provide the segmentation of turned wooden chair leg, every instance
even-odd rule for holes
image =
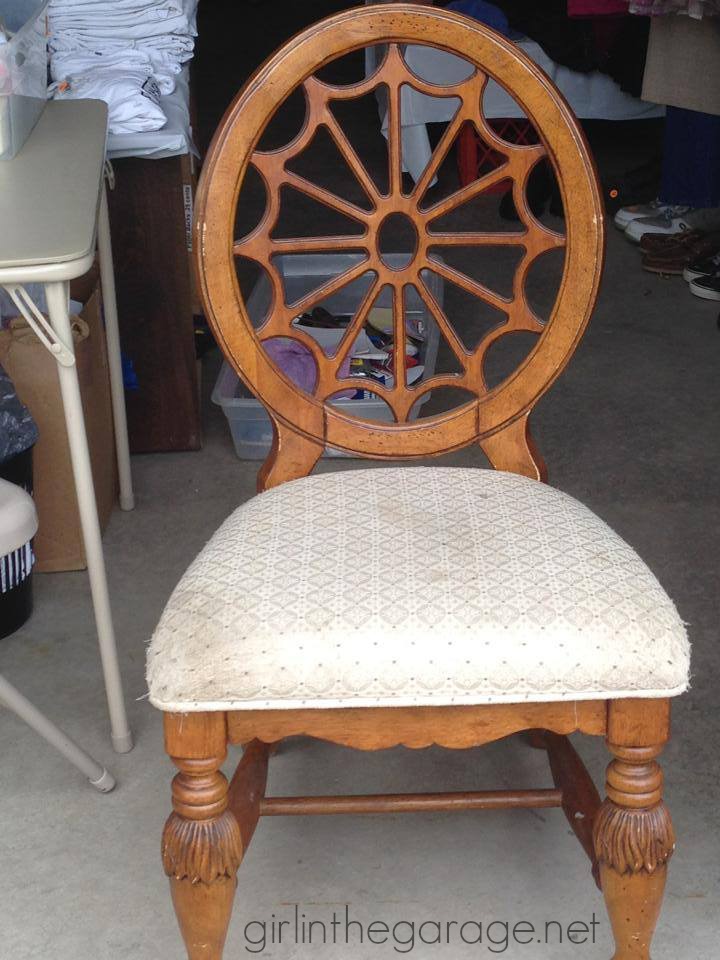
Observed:
[[[625,746],[609,741],[608,746],[614,757],[607,770],[607,796],[598,813],[594,828],[594,844],[600,867],[600,878],[617,948],[613,960],[650,960],[650,944],[660,912],[666,882],[667,864],[674,850],[675,840],[670,816],[662,800],[662,772],[656,759],[665,742],[640,746]]]
[[[172,898],[189,960],[221,960],[231,914],[236,884],[236,873],[242,858],[241,828],[228,808],[228,782],[219,769],[226,756],[226,719],[223,713],[205,714],[165,715],[166,749],[180,772],[174,778],[172,787],[173,811],[166,823],[162,843],[163,866],[170,880]]]

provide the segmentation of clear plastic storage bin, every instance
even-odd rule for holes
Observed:
[[[28,137],[46,104],[47,88],[47,0],[1,0],[0,5],[0,160],[10,159],[16,155]]]
[[[248,391],[229,364],[224,361],[212,394],[212,401],[221,406],[228,421],[235,449],[239,458],[247,460],[265,459],[272,444],[272,427],[270,418],[262,404]],[[281,255],[275,262],[282,273],[288,301],[294,302],[326,281],[347,270],[363,257],[358,254]],[[419,356],[424,365],[423,381],[432,376],[435,370],[439,343],[439,329],[420,297],[413,291],[408,291],[406,298],[406,319],[423,321],[427,331]],[[393,422],[392,412],[384,401],[373,398],[364,399],[342,398],[332,402],[335,406],[351,415],[370,420]],[[369,285],[369,279],[365,287],[356,283],[321,302],[334,315],[353,315]],[[253,323],[258,323],[266,316],[271,300],[271,290],[267,276],[263,273],[247,302],[248,312]],[[444,281],[433,273],[426,281],[436,300],[442,305],[444,298]],[[376,306],[391,307],[390,291],[385,289],[377,299]],[[404,264],[406,255],[386,255],[382,258],[391,264],[394,257]],[[342,452],[328,447],[325,456],[348,456]],[[417,417],[420,407],[431,395],[427,392],[410,418]],[[366,389],[373,390],[370,382]]]

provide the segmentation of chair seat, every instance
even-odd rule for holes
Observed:
[[[571,497],[532,479],[491,470],[452,468],[388,468],[338,472],[287,483],[252,499],[229,517],[187,570],[167,605],[148,651],[148,679],[152,704],[165,711],[432,705],[675,696],[688,685],[689,643],[675,606],[637,554],[599,518]]]

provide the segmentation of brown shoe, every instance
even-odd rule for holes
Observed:
[[[640,247],[641,253],[648,253],[666,255],[678,248],[684,248],[707,236],[706,232],[698,230],[689,230],[680,233],[672,234],[659,234],[647,233],[643,235],[640,241]]]
[[[676,239],[676,243],[653,244],[650,249],[645,249],[642,253],[641,262],[643,269],[650,272],[669,275],[682,275],[684,269],[691,262],[712,255],[720,249],[720,233],[716,232],[708,233],[701,233],[697,230],[682,235],[682,240],[674,237],[656,238],[668,241]]]

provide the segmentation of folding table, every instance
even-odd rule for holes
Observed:
[[[107,107],[99,100],[49,102],[29,138],[14,160],[0,162],[0,286],[5,288],[31,328],[57,361],[99,644],[110,717],[112,744],[117,752],[128,752],[133,746],[126,715],[92,475],[69,317],[69,281],[86,273],[94,263],[96,244],[99,257],[118,464],[121,508],[129,511],[134,506],[125,410],[109,220],[104,181]],[[47,302],[47,317],[40,311],[23,284],[43,283]]]

